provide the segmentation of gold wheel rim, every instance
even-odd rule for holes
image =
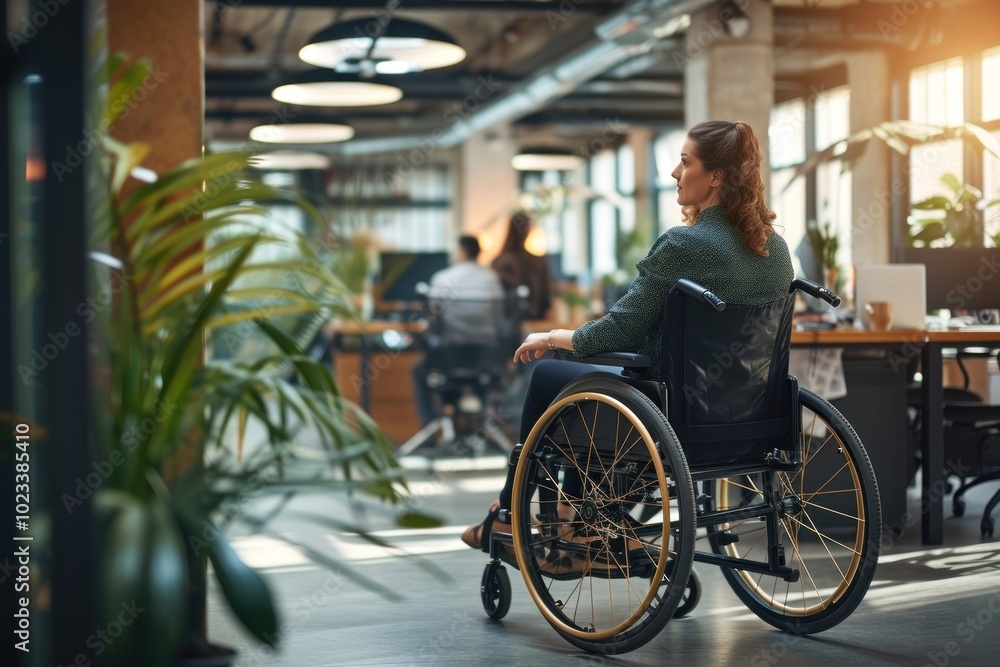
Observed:
[[[545,618],[554,626],[574,637],[586,640],[597,641],[608,639],[631,627],[647,610],[656,597],[664,576],[668,556],[673,552],[668,549],[670,529],[669,500],[665,471],[654,441],[651,435],[632,410],[615,398],[600,393],[582,392],[567,396],[551,405],[533,427],[522,450],[516,469],[511,501],[512,535],[515,554],[519,568],[530,595]],[[612,622],[612,627],[602,631],[582,629],[569,625],[546,605],[528,573],[528,566],[534,567],[534,563],[529,563],[524,556],[525,537],[522,533],[519,518],[521,510],[520,503],[529,455],[551,419],[570,404],[579,404],[587,401],[595,401],[611,406],[621,415],[625,415],[644,443],[655,471],[661,496],[666,502],[663,508],[663,520],[658,561],[656,571],[650,579],[649,589],[632,613],[618,623]],[[581,583],[589,571],[589,567],[581,572]]]
[[[856,462],[849,449],[826,420],[814,411],[812,422],[807,429],[803,421],[803,466],[790,480],[785,472],[775,473],[779,488],[784,492],[797,494],[806,505],[800,513],[806,521],[790,516],[781,519],[781,526],[792,547],[794,555],[789,565],[797,558],[801,568],[799,579],[803,605],[797,608],[777,600],[777,585],[769,591],[761,584],[763,577],[741,570],[735,570],[750,591],[772,608],[788,615],[807,616],[823,611],[842,598],[853,581],[861,562],[863,549],[866,517],[862,486]],[[815,535],[842,579],[829,595],[823,596],[809,570],[799,545],[798,536],[801,531]],[[824,535],[809,517],[807,510],[810,505],[855,519],[856,525],[854,544],[849,546],[829,535]],[[825,493],[853,493],[858,513],[855,517],[809,502],[824,491],[825,487],[845,469],[849,470],[853,488]],[[804,492],[803,486],[808,463],[826,447],[835,447],[844,459],[844,463],[809,495]],[[750,487],[725,478],[719,480],[717,499],[720,510],[729,509],[729,485],[759,493],[752,481]],[[829,434],[812,452],[807,448],[818,419]],[[828,542],[853,554],[845,570],[841,568],[831,553]],[[736,542],[725,546],[728,555],[741,558]],[[819,601],[809,605],[805,604],[807,581],[811,588],[810,596],[814,594]],[[760,541],[759,537],[742,556],[746,557]],[[786,585],[785,601],[792,595]],[[720,529],[730,529],[730,524],[723,524]]]

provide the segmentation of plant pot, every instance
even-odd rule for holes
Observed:
[[[230,667],[236,663],[237,651],[228,647],[213,644],[201,639],[197,639],[188,644],[181,652],[175,662],[176,667]]]

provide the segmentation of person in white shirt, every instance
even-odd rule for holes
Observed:
[[[428,294],[432,319],[428,342],[430,346],[469,345],[496,346],[498,341],[499,318],[502,314],[504,292],[499,277],[492,269],[480,266],[477,262],[481,247],[475,237],[466,235],[459,238],[455,264],[432,275]],[[413,367],[414,390],[418,411],[425,425],[435,417],[432,397],[427,384],[427,362],[426,357]]]

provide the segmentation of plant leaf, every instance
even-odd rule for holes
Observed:
[[[215,539],[210,542],[209,557],[221,588],[231,608],[244,627],[259,640],[273,647],[277,645],[278,637],[277,633],[278,627],[277,615],[272,596],[266,583],[260,575],[241,560],[233,549],[224,535],[220,533]]]

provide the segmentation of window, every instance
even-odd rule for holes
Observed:
[[[982,62],[982,100],[981,121],[986,122],[1000,120],[1000,47],[984,52]]]
[[[686,138],[686,130],[678,128],[659,134],[653,142],[653,160],[655,167],[654,208],[659,235],[671,227],[683,224],[681,216],[681,208],[676,201],[677,192],[676,183],[671,175],[673,169],[679,161],[683,145]]]
[[[589,224],[590,258],[591,275],[595,280],[617,273],[620,269],[629,274],[634,273],[634,261],[626,256],[630,251],[626,235],[636,229],[635,188],[635,156],[631,146],[624,145],[616,149],[608,149],[593,155],[588,166],[588,183],[591,193]]]
[[[960,57],[912,70],[910,76],[909,119],[917,122],[943,126],[954,126],[963,123],[963,66]],[[952,174],[962,181],[964,174],[962,141],[950,140],[914,146],[910,154],[910,189],[912,202],[936,195],[951,196],[951,192],[941,181],[941,176],[946,173]]]
[[[818,92],[809,98],[799,98],[777,104],[772,110],[769,131],[770,186],[767,192],[769,204],[778,216],[775,223],[789,247],[797,273],[821,282],[826,281],[819,267],[814,265],[812,250],[806,240],[807,221],[813,220],[836,231],[840,240],[837,256],[841,279],[852,262],[850,243],[852,218],[851,177],[839,160],[821,165],[813,172],[792,180],[798,166],[803,163],[807,155],[848,137],[850,133],[850,90],[846,85]]]
[[[962,58],[950,59],[911,70],[909,86],[909,118],[914,121],[944,126],[956,126],[967,122],[981,125],[1000,141],[1000,46]],[[914,146],[909,155],[910,187],[910,202],[918,202],[933,196],[943,196],[952,200],[956,194],[941,179],[947,174],[953,175],[958,181],[982,190],[984,201],[1000,198],[1000,159],[968,143],[957,139]],[[985,238],[972,240],[987,245],[1000,245],[1000,205],[994,205],[984,210]],[[943,211],[921,211],[919,217],[923,219],[943,218]],[[968,72],[980,72],[978,86],[967,86]],[[933,245],[949,245],[951,239],[941,239]]]

